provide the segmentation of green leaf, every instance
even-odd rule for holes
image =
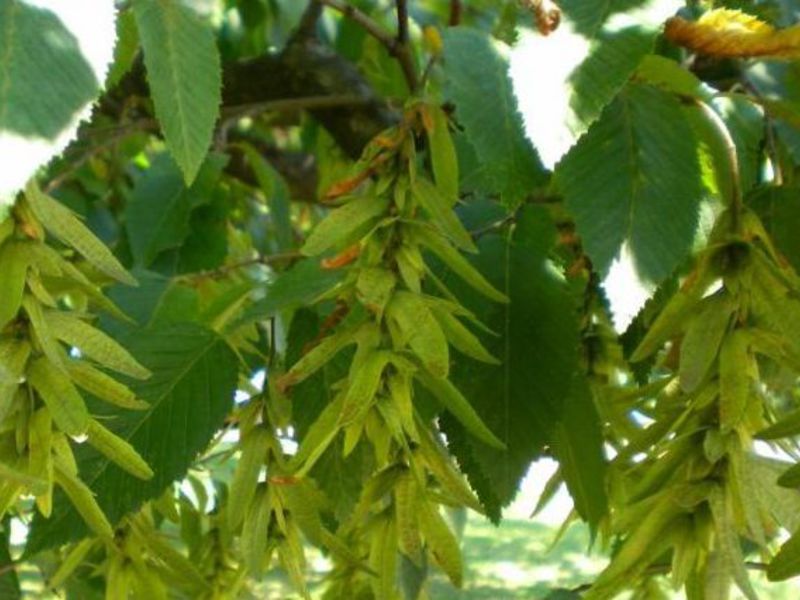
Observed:
[[[557,182],[564,195],[566,206],[575,218],[577,230],[594,267],[603,275],[607,275],[613,261],[626,246],[632,258],[637,275],[643,281],[657,284],[668,276],[688,254],[698,222],[699,202],[702,196],[701,174],[695,151],[695,138],[678,101],[659,89],[632,83],[605,112],[601,118],[559,164],[556,173]]]
[[[489,36],[476,30],[459,27],[446,30],[444,37],[444,53],[446,77],[446,97],[456,104],[455,119],[464,129],[471,144],[495,191],[499,192],[506,204],[515,205],[545,180],[545,175],[536,153],[524,136],[521,117],[518,112],[507,71],[507,63],[493,44]]]
[[[5,207],[13,203],[13,196],[39,168],[64,149],[74,136],[81,120],[89,116],[91,104],[99,93],[105,70],[113,57],[115,9],[113,3],[105,2],[93,7],[91,19],[74,18],[74,6],[70,3],[48,2],[45,6],[12,0],[0,0],[0,155],[13,158],[13,165],[0,169],[0,218],[4,217]]]
[[[759,216],[772,241],[780,252],[789,262],[796,271],[800,271],[800,238],[797,234],[796,225],[800,220],[800,187],[793,185],[776,186],[772,185],[764,185],[754,190],[748,199],[748,204]]]
[[[106,88],[109,89],[115,86],[132,67],[136,58],[139,47],[139,37],[133,12],[128,10],[119,11],[116,25],[117,37],[113,62],[106,76]]]
[[[679,95],[697,98],[708,102],[714,98],[714,90],[705,84],[693,73],[682,66],[674,60],[658,55],[647,55],[641,61],[634,75],[647,83]]]
[[[800,122],[800,65],[795,61],[755,61],[744,73],[744,77],[755,89],[766,109],[775,117],[773,125],[778,138],[784,143],[795,161],[800,160],[800,131],[796,128]]]
[[[227,194],[227,190],[218,188],[211,193],[209,203],[194,210],[190,216],[189,225],[190,231],[178,252],[176,273],[194,273],[200,271],[213,270],[222,266],[228,255],[228,250],[230,201]]]
[[[795,489],[787,489],[776,485],[776,481],[791,464],[784,461],[751,454],[747,458],[748,463],[745,468],[752,474],[753,487],[757,501],[766,511],[772,515],[780,526],[790,531],[800,528],[800,492]]]
[[[548,168],[552,168],[569,149],[589,128],[634,72],[642,58],[651,52],[664,21],[683,5],[679,0],[610,0],[602,2],[585,2],[581,0],[570,0],[558,3],[563,13],[560,27],[552,34],[544,37],[534,33],[524,34],[512,53],[511,74],[521,111],[525,119],[525,130]],[[548,60],[549,56],[557,56],[559,60]]]
[[[745,566],[744,556],[731,507],[724,493],[720,490],[714,490],[710,497],[709,503],[714,520],[716,532],[716,548],[728,566],[733,579],[744,595],[749,600],[759,600],[754,590]]]
[[[0,528],[0,574],[0,598],[11,600],[17,600],[22,598],[19,579],[15,568],[9,568],[13,563],[10,553],[10,521],[6,519]]]
[[[300,440],[304,438],[309,428],[326,406],[334,400],[335,394],[332,385],[347,376],[351,357],[350,353],[343,352],[335,357],[316,373],[291,388],[291,396],[294,406],[298,407],[293,416],[293,422]],[[299,361],[307,351],[309,345],[315,341],[320,332],[321,320],[314,309],[302,308],[297,311],[292,320],[287,337],[286,365],[293,365]]]
[[[473,439],[464,443],[464,429],[451,419],[441,419],[451,448],[491,516],[498,517],[500,508],[513,499],[530,462],[539,457],[545,445],[550,442],[570,392],[572,377],[577,367],[579,340],[577,313],[565,281],[548,260],[548,254],[555,241],[555,229],[546,212],[539,208],[525,208],[519,215],[513,237],[487,235],[480,239],[479,253],[473,260],[473,265],[510,298],[510,304],[498,304],[488,301],[457,280],[451,278],[446,282],[459,299],[498,335],[480,334],[483,345],[503,364],[492,365],[465,358],[454,363],[451,373],[453,381],[472,405],[483,421],[507,447],[506,451],[495,450]]]
[[[800,531],[796,531],[789,540],[782,545],[778,553],[772,560],[767,568],[767,577],[769,581],[782,581],[800,574]]]
[[[351,369],[351,374],[339,417],[339,425],[345,427],[354,423],[361,423],[372,406],[373,401],[382,381],[382,375],[391,357],[391,353],[387,351],[373,351],[360,362],[357,367]]]
[[[599,417],[592,398],[592,392],[587,383],[581,376],[573,378],[570,394],[565,402],[563,417],[555,428],[553,440],[553,452],[560,465],[560,470],[578,512],[594,531],[608,511],[608,501],[605,485],[607,465],[604,457],[602,428]]]
[[[85,434],[89,424],[89,414],[83,399],[74,386],[68,376],[64,374],[62,370],[51,364],[47,358],[43,357],[33,361],[27,370],[26,377],[50,411],[56,424],[61,431],[71,436],[79,436]]]
[[[220,59],[212,29],[195,12],[179,1],[135,0],[133,6],[142,45],[149,84],[156,114],[164,132],[168,148],[180,167],[187,186],[193,183],[211,143],[214,126],[219,112],[222,85]]]
[[[790,436],[795,436],[800,434],[800,409],[795,409],[788,413],[780,416],[774,424],[760,431],[756,435],[757,438],[763,440],[772,440]]]
[[[293,309],[303,306],[312,304],[318,297],[338,284],[344,278],[344,271],[340,269],[327,270],[321,268],[319,259],[307,259],[299,262],[288,270],[280,274],[266,289],[264,298],[255,302],[245,311],[237,322],[239,324],[265,319],[277,315],[280,311]]]
[[[746,330],[737,329],[724,338],[719,353],[719,418],[720,426],[723,432],[733,430],[746,418],[746,412],[750,397],[752,386],[749,349],[750,339]]]
[[[231,407],[237,382],[238,364],[235,355],[222,339],[212,332],[195,325],[185,324],[162,328],[156,331],[140,331],[123,342],[154,374],[147,382],[132,382],[130,386],[139,398],[149,403],[149,409],[135,412],[122,412],[98,403],[92,410],[93,414],[110,417],[102,421],[111,431],[128,442],[155,471],[154,477],[148,481],[141,481],[126,473],[105,457],[83,444],[76,451],[81,478],[89,485],[110,522],[115,523],[128,512],[135,510],[145,501],[159,496],[168,485],[181,477],[218,430]],[[54,501],[54,510],[50,519],[35,517],[26,552],[29,556],[42,550],[81,538],[88,531],[72,507],[61,498]]]
[[[784,472],[777,480],[778,485],[789,488],[797,488],[800,484],[800,464],[795,464]]]
[[[275,238],[275,250],[280,251],[287,251],[292,248],[294,244],[289,191],[288,187],[283,179],[256,148],[250,144],[244,143],[242,149],[247,160],[252,168],[258,183],[267,200],[269,207],[269,224]]]
[[[204,164],[191,187],[185,185],[184,180],[170,156],[163,153],[155,156],[149,168],[135,180],[133,193],[125,211],[126,227],[134,260],[138,267],[149,267],[163,251],[179,248],[190,233],[190,217],[195,209],[211,202],[213,190],[217,185],[227,159],[225,155],[211,154]]]

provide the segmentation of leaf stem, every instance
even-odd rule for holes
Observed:
[[[730,198],[727,198],[731,215],[731,225],[734,232],[738,232],[740,224],[740,218],[744,208],[742,196],[740,175],[737,151],[735,143],[725,123],[716,111],[705,102],[698,100],[694,100],[714,130],[719,140],[725,148],[728,163],[727,167],[730,180]]]

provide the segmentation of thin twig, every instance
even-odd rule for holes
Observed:
[[[450,9],[449,14],[448,25],[452,27],[459,25],[461,21],[462,9],[462,4],[461,0],[450,0]]]
[[[261,255],[229,264],[213,269],[187,274],[179,278],[187,280],[208,279],[214,279],[223,277],[235,271],[252,266],[259,265],[269,266],[280,262],[296,260],[304,256],[299,252],[286,252],[269,255]]]
[[[313,0],[335,10],[362,27],[369,34],[385,47],[388,53],[399,62],[408,86],[413,93],[418,87],[418,79],[413,61],[413,57],[407,44],[400,43],[399,36],[395,36],[389,33],[365,13],[343,0]],[[404,26],[407,33],[407,18]]]
[[[396,0],[396,8],[398,25],[397,38],[397,47],[396,56],[401,66],[409,88],[412,93],[416,92],[420,85],[409,41],[409,20],[407,0]]]
[[[397,40],[400,45],[407,45],[409,41],[409,22],[407,0],[396,0],[396,8],[398,25]]]
[[[15,570],[19,567],[19,563],[11,562],[7,564],[0,567],[0,576],[6,575],[5,574]]]
[[[114,132],[109,134],[103,138],[101,142],[91,146],[82,153],[73,161],[58,175],[49,181],[44,187],[45,193],[50,193],[57,188],[61,186],[64,182],[75,174],[81,167],[98,154],[122,141],[124,138],[140,130],[152,130],[156,128],[157,124],[155,120],[150,118],[145,118],[117,127]]]

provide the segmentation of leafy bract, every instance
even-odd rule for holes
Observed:
[[[136,0],[133,4],[156,114],[164,131],[168,148],[180,167],[187,186],[194,181],[211,143],[213,130],[219,111],[221,96],[221,71],[219,55],[211,28],[191,9],[179,1]]]
[[[147,481],[138,480],[118,467],[103,455],[84,445],[77,449],[78,468],[82,478],[96,495],[97,502],[112,523],[116,523],[126,514],[138,508],[144,501],[157,497],[169,484],[183,476],[188,468],[222,425],[225,416],[231,408],[237,381],[237,361],[234,354],[222,339],[215,334],[196,325],[183,324],[152,331],[140,331],[125,341],[127,346],[154,374],[149,381],[130,383],[136,396],[150,405],[146,410],[124,412],[98,404],[92,412],[102,414],[103,424],[133,447],[153,469],[154,477]],[[33,524],[26,552],[30,556],[44,549],[79,539],[87,533],[86,527],[69,502],[56,501],[51,519],[37,517]]]

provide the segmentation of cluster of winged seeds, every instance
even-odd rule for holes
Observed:
[[[136,283],[105,246],[66,208],[31,184],[6,220],[0,223],[0,381],[0,516],[8,513],[23,496],[34,496],[38,510],[46,517],[51,514],[54,485],[60,486],[97,536],[111,540],[113,529],[78,472],[72,446],[86,442],[131,474],[145,480],[154,475],[149,466],[129,444],[112,432],[113,423],[102,423],[91,415],[85,398],[92,397],[126,409],[139,410],[148,408],[127,386],[111,376],[110,371],[132,379],[146,379],[151,374],[120,345],[91,324],[90,308],[96,307],[125,318],[102,293],[95,279],[108,278],[131,285]],[[56,248],[47,235],[58,241]]]
[[[482,294],[500,303],[507,300],[460,253],[477,251],[454,211],[457,195],[457,165],[444,111],[419,102],[409,107],[402,122],[373,140],[349,177],[329,191],[328,200],[338,206],[311,233],[302,249],[304,255],[322,257],[322,267],[347,269],[345,279],[320,297],[320,303],[334,301],[336,318],[290,369],[271,384],[270,400],[277,400],[342,353],[349,357],[348,375],[333,384],[334,396],[307,432],[297,453],[286,460],[270,428],[276,424],[267,401],[255,406],[241,418],[242,456],[231,487],[230,526],[242,528],[243,553],[252,572],[259,573],[274,551],[300,590],[305,590],[300,533],[329,550],[336,564],[328,594],[331,598],[358,597],[365,592],[377,598],[396,598],[398,550],[406,564],[418,569],[432,559],[457,586],[462,582],[462,562],[458,543],[440,508],[467,506],[479,511],[482,507],[444,450],[435,423],[421,411],[416,397],[423,392],[460,420],[468,431],[490,445],[503,447],[449,378],[450,346],[478,360],[496,362],[466,325],[482,327],[475,315],[463,308],[429,266],[434,258]],[[341,435],[344,456],[366,441],[371,446],[374,467],[351,514],[333,533],[319,518],[323,501],[308,472]],[[419,141],[427,139],[429,152],[418,156]],[[265,465],[267,478],[259,483],[259,474]]]

